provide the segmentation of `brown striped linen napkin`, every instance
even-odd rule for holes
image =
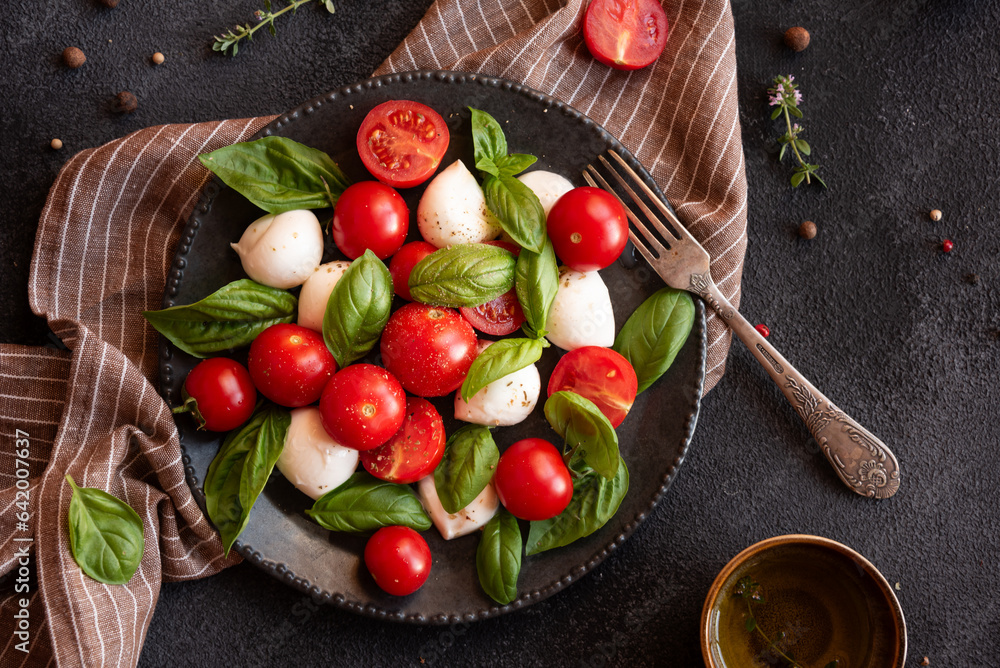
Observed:
[[[158,308],[179,234],[208,175],[196,155],[248,138],[274,118],[262,118],[149,128],[71,158],[57,177],[40,220],[28,289],[33,310],[46,318],[70,351],[2,345],[0,352],[0,571],[8,582],[0,602],[0,629],[14,626],[0,636],[0,665],[136,665],[162,582],[209,576],[239,560],[223,557],[219,538],[201,513],[186,484],[177,432],[170,412],[157,393],[157,335],[140,316],[142,310]],[[712,271],[722,292],[737,305],[746,239],[746,191],[736,98],[733,20],[726,0],[677,1],[666,7],[672,31],[664,53],[652,67],[632,72],[613,71],[590,58],[580,30],[585,0],[438,0],[376,74],[415,69],[454,69],[513,79],[555,96],[580,109],[620,139],[647,166],[684,221],[714,257]],[[139,570],[127,585],[108,586],[87,578],[73,562],[66,525],[70,495],[66,473],[80,485],[105,489],[135,508],[144,521],[146,550]],[[723,374],[730,337],[723,325],[710,317],[707,389]],[[33,565],[38,581],[21,590]]]

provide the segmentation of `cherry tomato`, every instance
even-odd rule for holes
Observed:
[[[320,396],[324,387],[337,370],[336,362],[326,346],[321,333],[295,324],[276,324],[264,330],[251,344],[248,359],[249,372],[257,389],[267,398],[280,405],[294,408],[314,403]]]
[[[648,66],[659,57],[667,41],[669,29],[666,15],[658,0],[592,0],[585,14],[583,29],[585,42],[592,55],[601,63],[620,70],[633,70]]]
[[[255,407],[257,393],[247,369],[236,361],[226,358],[210,358],[197,364],[188,375],[183,386],[184,404],[173,409],[173,413],[191,412],[199,423],[199,428],[211,431],[229,431],[241,425],[249,419]]]
[[[450,134],[444,119],[428,106],[408,100],[393,100],[378,105],[369,112],[362,123],[357,136],[357,147],[362,161],[370,173],[378,180],[392,187],[407,188],[415,186],[427,180],[437,168],[449,144]]]
[[[402,387],[397,380],[384,369],[370,364],[355,364],[344,368],[333,376],[324,388],[320,402],[320,409],[323,426],[331,437],[344,446],[359,450],[368,450],[380,446],[391,438],[402,426],[405,414],[406,397]]]
[[[517,330],[526,321],[514,288],[487,303],[472,307],[460,307],[460,314],[476,329],[488,335],[501,336],[509,334]]]
[[[408,301],[413,301],[410,292],[408,283],[409,277],[415,265],[424,258],[438,249],[427,241],[414,241],[404,245],[393,256],[388,268],[392,277],[394,291],[396,295]]]
[[[394,375],[408,392],[424,397],[442,396],[460,387],[477,353],[477,338],[471,325],[452,309],[412,303],[404,306],[392,314],[382,334],[380,349],[385,367]]]
[[[540,438],[528,438],[514,443],[501,455],[493,479],[497,494],[501,502],[513,515],[521,519],[533,521],[545,520],[560,514],[568,505],[572,497],[573,487],[570,473],[560,453],[552,443]]]
[[[421,398],[407,396],[404,422],[398,431],[384,444],[376,448],[362,452],[359,457],[365,469],[374,476],[383,480],[400,484],[408,484],[418,481],[433,471],[443,457],[446,441],[443,419],[431,403]]]
[[[350,185],[338,198],[332,221],[332,235],[337,248],[350,259],[355,259],[369,249],[380,259],[384,260],[397,252],[405,241],[409,223],[409,211],[405,202],[398,192],[386,185],[373,181],[363,181]]]
[[[431,552],[424,538],[417,532],[409,527],[399,526],[389,526],[377,530],[368,541],[364,553],[365,564],[376,583],[387,593],[397,596],[403,596],[413,593],[422,586],[429,576],[432,564]]]
[[[628,239],[628,221],[624,209],[615,196],[601,189],[592,187],[578,187],[569,191],[557,200],[547,217],[547,228],[557,256],[573,270],[584,272],[602,269],[613,263],[620,255]]]
[[[618,427],[625,418],[637,395],[637,375],[628,360],[614,350],[595,346],[586,346],[568,352],[560,359],[550,377],[547,389],[548,397],[558,391],[569,390],[592,401],[609,420],[614,427]]]

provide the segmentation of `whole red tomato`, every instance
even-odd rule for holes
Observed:
[[[370,173],[381,182],[396,188],[406,188],[415,186],[427,180],[437,168],[448,146],[450,138],[449,130],[444,120],[436,111],[421,103],[405,100],[391,100],[374,107],[366,116],[361,125],[357,137],[357,148],[362,161]]]
[[[332,235],[337,248],[349,258],[354,259],[362,255],[369,248],[379,259],[384,260],[397,252],[405,241],[409,223],[409,210],[403,198],[391,187],[375,181],[363,181],[350,185],[338,198],[332,221]]]
[[[173,409],[173,413],[191,412],[199,422],[199,428],[211,431],[229,431],[241,425],[249,419],[255,407],[257,393],[247,369],[237,362],[228,358],[210,358],[197,364],[188,375],[183,386],[184,404]]]
[[[257,389],[267,398],[280,405],[293,408],[308,405],[318,400],[327,382],[337,370],[336,362],[326,346],[321,333],[295,324],[276,324],[264,330],[251,344],[248,359],[249,372]]]
[[[625,210],[615,196],[601,189],[592,187],[578,187],[567,192],[556,201],[547,217],[547,229],[557,256],[572,269],[583,272],[598,270],[607,267],[619,257],[628,239],[628,221]]]
[[[388,593],[397,596],[403,596],[413,593],[422,586],[429,576],[432,564],[431,552],[424,538],[417,532],[409,527],[397,526],[382,527],[375,532],[366,544],[364,555],[365,564],[378,586]]]
[[[548,397],[557,391],[566,390],[574,392],[592,401],[609,420],[614,427],[618,427],[625,418],[636,398],[638,385],[636,373],[628,360],[614,350],[596,346],[585,346],[566,353],[558,362],[550,377],[547,389]]]
[[[410,292],[408,283],[410,275],[414,267],[418,262],[438,249],[427,241],[413,241],[402,246],[393,256],[389,264],[389,268],[395,294],[407,301],[413,301]]]
[[[433,471],[442,458],[446,443],[445,430],[441,416],[431,403],[418,397],[407,397],[405,416],[402,426],[386,443],[373,449],[361,452],[360,459],[365,469],[374,476],[383,480],[400,484],[408,484],[418,481]]]
[[[452,309],[412,303],[404,306],[392,314],[383,332],[380,347],[383,364],[399,381],[406,390],[421,397],[442,396],[460,387],[477,354],[477,338],[471,325]]]
[[[497,494],[501,502],[513,515],[521,519],[533,521],[545,520],[560,514],[569,505],[573,492],[572,477],[560,453],[552,443],[540,438],[528,438],[514,443],[501,455],[493,479]]]
[[[397,380],[384,369],[370,364],[356,364],[344,368],[333,376],[324,389],[320,401],[320,408],[323,426],[330,436],[343,446],[359,450],[367,450],[378,447],[387,441],[400,429],[404,420],[406,400],[405,393]]]

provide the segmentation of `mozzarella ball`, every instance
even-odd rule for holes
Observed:
[[[516,178],[529,187],[540,200],[546,216],[559,198],[574,187],[570,181],[561,175],[543,170],[536,170],[521,175]]]
[[[499,507],[499,500],[492,483],[487,484],[483,491],[464,509],[455,514],[447,513],[442,506],[437,493],[433,473],[418,481],[418,494],[421,502],[444,539],[449,540],[472,533],[486,524],[495,514]]]
[[[239,241],[231,245],[240,257],[244,271],[254,281],[274,288],[287,289],[303,284],[316,270],[321,262],[324,246],[322,229],[316,216],[309,210],[296,210],[277,214],[268,214],[253,222],[246,230]]]
[[[460,244],[478,243],[494,239],[500,234],[501,228],[496,218],[487,208],[482,190],[478,182],[462,162],[458,160],[442,171],[430,182],[420,200],[417,210],[417,220],[420,233],[426,241],[439,248]]]
[[[455,401],[455,419],[487,426],[508,426],[520,423],[532,412],[537,403],[541,388],[540,374],[534,363],[488,384],[471,397],[468,402],[464,401],[460,391],[456,392]],[[479,353],[493,343],[489,341],[480,341]]]
[[[346,261],[335,261],[321,265],[306,281],[303,285],[299,296],[298,307],[298,324],[322,333],[323,322],[329,298],[336,284],[351,264]]]
[[[305,407],[291,410],[291,421],[284,447],[276,465],[280,472],[298,489],[313,499],[317,499],[345,482],[357,470],[359,451],[339,445],[326,431],[322,424],[320,409],[316,407]]]
[[[615,335],[614,316],[609,292],[598,271],[580,272],[563,268],[560,273],[558,290],[547,321],[547,339],[556,346],[567,351],[586,346],[610,347],[614,343]]]

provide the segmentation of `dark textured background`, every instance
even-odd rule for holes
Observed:
[[[791,532],[816,533],[844,542],[867,556],[897,588],[909,627],[909,666],[928,656],[934,666],[1000,666],[1000,608],[997,603],[1000,492],[996,384],[1000,369],[997,217],[1000,137],[1000,1],[878,0],[842,3],[734,0],[742,130],[749,190],[749,236],[742,311],[752,320],[769,324],[773,343],[828,395],[893,447],[905,475],[900,493],[878,503],[849,493],[807,443],[808,433],[753,359],[738,343],[730,354],[728,374],[707,398],[688,459],[661,505],[627,543],[584,580],[530,609],[463,628],[420,628],[379,623],[333,609],[316,609],[306,598],[245,563],[205,581],[164,585],[140,665],[404,665],[425,661],[439,665],[699,665],[698,624],[701,605],[715,574],[739,550],[760,539]],[[0,341],[45,344],[48,330],[28,309],[26,283],[37,218],[58,169],[72,154],[148,125],[278,113],[336,86],[367,76],[419,20],[429,2],[385,3],[339,0],[334,17],[309,7],[280,22],[278,39],[263,36],[232,61],[208,51],[209,36],[230,23],[250,18],[256,2],[124,1],[113,11],[90,0],[8,3],[0,31],[2,147]],[[793,73],[803,88],[806,135],[831,189],[788,187],[789,165],[777,163],[776,126],[768,121],[765,90],[776,73]],[[809,28],[814,43],[800,55],[782,48],[781,33],[792,24]],[[122,88],[139,96],[139,111],[123,118],[110,112],[111,99]],[[69,72],[58,61],[67,45],[79,45],[89,57],[84,68]],[[796,239],[795,228],[803,219],[815,220],[821,232],[811,243]],[[944,237],[956,242],[949,256],[939,252]],[[159,68],[148,61],[156,50],[168,58]],[[67,144],[61,152],[47,148],[56,135]],[[945,212],[938,224],[926,216],[933,207]]]

